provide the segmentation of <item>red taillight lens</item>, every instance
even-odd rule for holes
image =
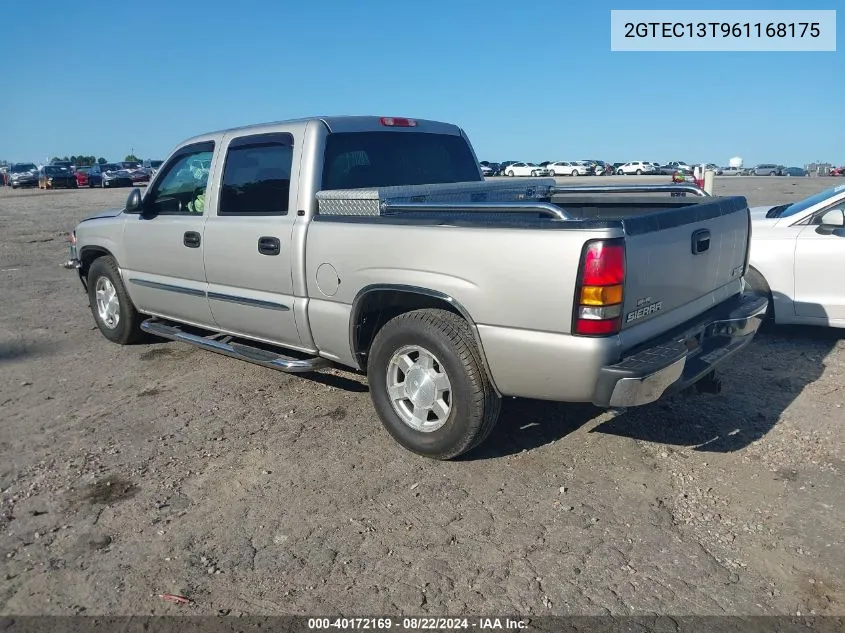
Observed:
[[[383,126],[400,127],[414,127],[418,124],[415,120],[406,118],[388,117],[381,117],[380,122]]]
[[[621,328],[625,276],[626,272],[624,239],[614,239],[612,240],[593,240],[587,243],[582,256],[579,285],[576,291],[573,330],[574,334],[593,336],[606,336],[618,333]]]
[[[625,257],[624,244],[607,241],[594,241],[588,245],[584,254],[583,265],[582,284],[586,286],[604,286],[622,284],[625,276]]]

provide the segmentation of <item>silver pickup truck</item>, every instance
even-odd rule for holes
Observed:
[[[373,406],[387,431],[406,449],[431,458],[451,459],[482,443],[497,422],[503,396],[589,403],[612,409],[643,405],[695,384],[702,392],[719,388],[714,369],[751,341],[767,309],[767,299],[746,292],[743,276],[748,266],[750,222],[744,197],[711,197],[690,184],[558,187],[554,179],[484,181],[473,147],[460,127],[440,122],[388,117],[320,117],[237,128],[194,137],[175,147],[143,193],[132,189],[124,207],[86,218],[71,232],[71,258],[64,266],[78,270],[97,325],[106,338],[121,345],[139,341],[146,332],[287,372],[311,372],[334,363],[367,373]]]

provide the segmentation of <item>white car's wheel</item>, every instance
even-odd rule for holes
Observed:
[[[638,176],[643,174],[643,171],[641,169],[637,169],[635,173],[638,175]]]
[[[573,170],[570,175],[573,177],[577,176],[578,174],[577,170]]]
[[[760,272],[750,266],[748,271],[744,278],[746,283],[754,293],[767,297],[769,299],[769,303],[766,314],[766,318],[771,324],[776,323],[773,295],[767,282]]]
[[[507,170],[507,176],[512,177],[514,176],[514,174],[513,170],[509,170],[508,172]]]

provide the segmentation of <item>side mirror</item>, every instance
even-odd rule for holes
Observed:
[[[834,209],[827,212],[822,216],[820,224],[827,227],[831,227],[840,228],[845,227],[845,210],[841,209]]]
[[[133,188],[129,194],[126,203],[125,212],[130,213],[140,213],[142,209],[142,199],[140,190],[137,188]]]

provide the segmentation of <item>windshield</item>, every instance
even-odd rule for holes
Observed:
[[[102,172],[117,171],[118,171],[122,168],[118,165],[114,164],[105,164],[100,166]]]
[[[322,186],[323,190],[464,182],[481,180],[481,174],[469,146],[461,136],[428,133],[364,132],[330,134],[326,142],[325,161]]]
[[[800,213],[821,202],[838,194],[845,192],[845,185],[839,185],[833,187],[800,201],[784,207],[783,211],[778,214],[777,217],[788,217]]]
[[[46,166],[44,170],[46,174],[58,174],[67,172],[69,170],[65,167],[54,165]]]
[[[33,164],[14,164],[10,169],[10,173],[20,173],[30,171],[34,171],[38,168]]]

